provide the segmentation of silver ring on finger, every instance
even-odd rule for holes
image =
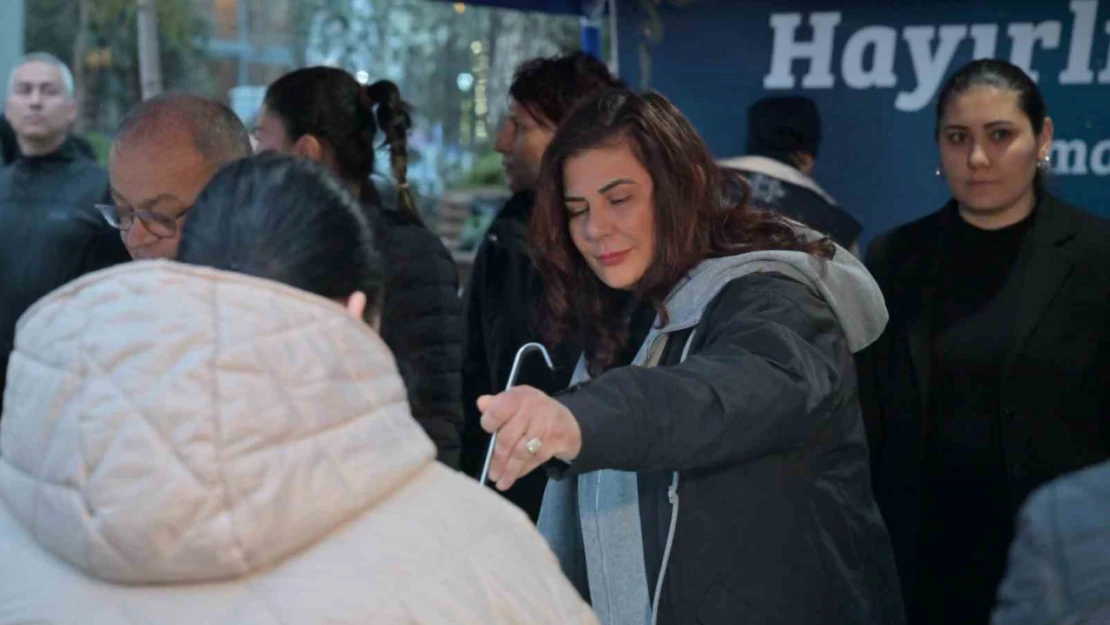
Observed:
[[[525,448],[531,455],[535,456],[539,452],[542,447],[542,442],[539,438],[533,437],[528,440],[525,444]]]

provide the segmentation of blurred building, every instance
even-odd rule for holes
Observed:
[[[266,85],[299,65],[303,56],[297,52],[302,48],[302,29],[298,31],[300,0],[192,0],[197,13],[208,21],[210,34],[205,44],[215,92],[221,95],[247,122],[256,110]]]
[[[4,28],[0,42],[0,73],[6,78],[14,66],[24,54],[24,36],[23,29]],[[24,24],[25,0],[4,0],[0,5],[0,24]],[[4,89],[6,94],[7,87],[5,85]]]

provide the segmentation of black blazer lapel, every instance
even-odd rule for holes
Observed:
[[[1069,274],[1073,268],[1074,259],[1067,252],[1067,244],[1075,235],[1075,227],[1068,208],[1055,201],[1051,196],[1045,195],[1042,200],[1032,229],[1022,246],[1016,266],[1022,277],[1019,303],[1015,318],[1012,343],[1003,365],[1002,379],[1006,380],[1016,358]]]

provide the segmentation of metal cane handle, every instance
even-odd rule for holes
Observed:
[[[553,372],[555,368],[548,351],[541,343],[531,342],[520,347],[515,356],[507,384],[505,388],[506,391],[515,386],[519,371],[519,367],[524,356],[533,351],[538,351],[542,354],[547,365]],[[482,471],[481,472],[479,482],[484,485],[487,481],[490,466],[497,440],[498,432],[493,432],[491,437]]]

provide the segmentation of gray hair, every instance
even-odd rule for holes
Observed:
[[[191,136],[196,150],[208,163],[218,166],[251,155],[252,151],[249,134],[239,117],[227,106],[217,101],[197,96],[179,93],[167,93],[145,100],[133,108],[121,122],[115,142],[117,148],[127,142],[146,139],[174,130],[183,130]]]
[[[72,99],[75,95],[75,83],[73,75],[70,69],[64,62],[54,55],[44,52],[36,52],[27,55],[22,58],[19,63],[15,65],[9,74],[8,85],[8,93],[10,94],[14,85],[15,74],[18,69],[27,64],[33,62],[40,62],[49,64],[55,66],[61,75],[62,79],[67,95]]]

